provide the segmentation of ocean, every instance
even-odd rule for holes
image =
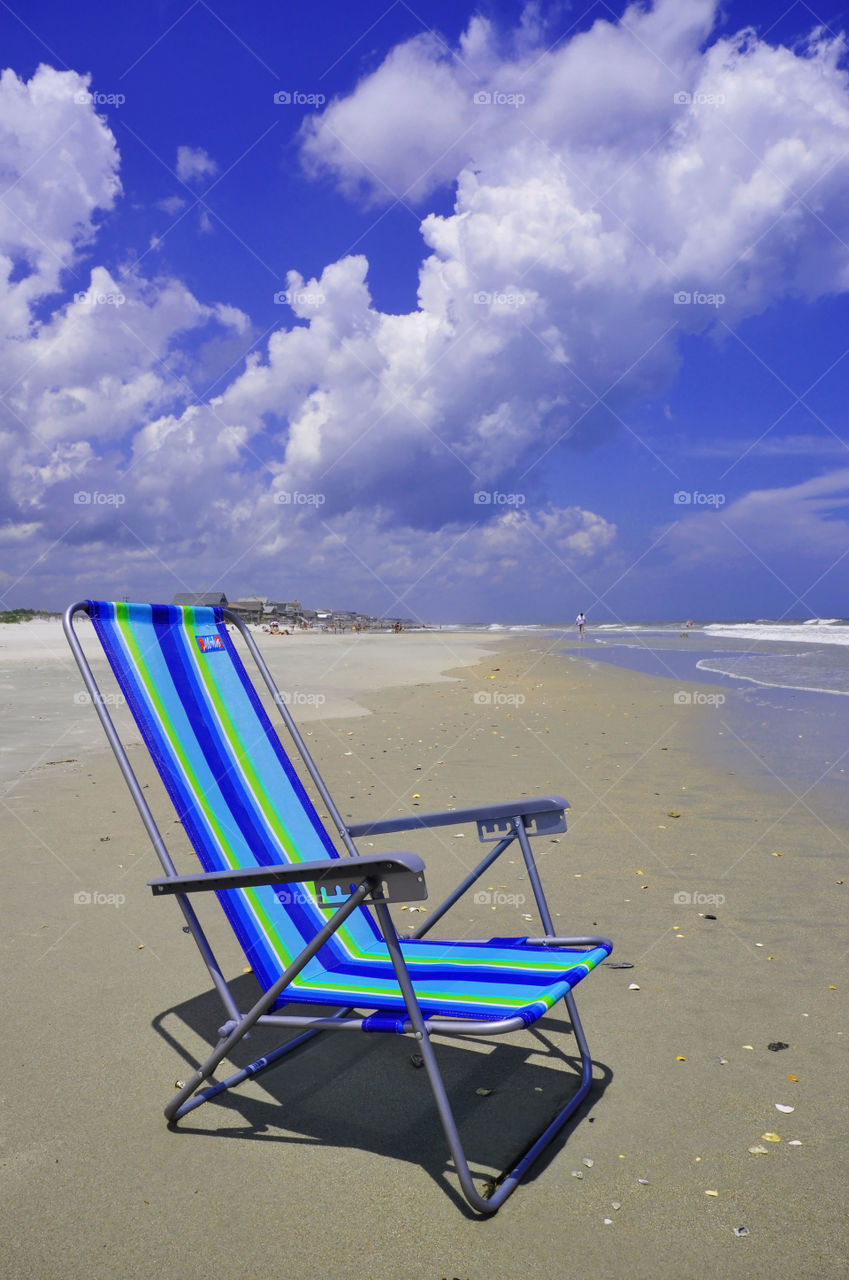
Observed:
[[[667,623],[601,624],[588,628],[583,644],[563,651],[579,661],[606,662],[669,680],[671,707],[692,717],[690,722],[707,751],[725,767],[781,792],[789,805],[805,805],[813,822],[845,821],[849,815],[849,673],[849,619],[804,620],[717,621],[685,627]],[[715,693],[704,693],[704,686],[713,686]],[[573,638],[576,628],[562,629]]]
[[[484,632],[538,634],[547,649],[557,653],[559,638],[569,639],[569,647],[561,651],[567,660],[608,663],[667,680],[671,714],[686,715],[700,743],[722,769],[743,775],[783,796],[789,806],[802,805],[810,812],[812,823],[847,822],[849,810],[849,618],[817,619],[716,620],[685,625],[663,621],[588,624],[583,641],[579,641],[575,625],[493,623],[469,629]]]
[[[767,687],[803,690],[849,696],[849,619],[822,619],[791,621],[765,619],[754,622],[714,622],[683,629],[680,624],[602,624],[590,632],[593,641],[600,645],[625,645],[661,653],[666,648],[677,649],[683,632],[702,652],[696,664],[700,670]]]

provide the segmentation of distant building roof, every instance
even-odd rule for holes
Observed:
[[[217,606],[226,606],[228,602],[226,595],[222,592],[207,592],[203,593],[179,593],[174,595],[173,605],[206,607]]]

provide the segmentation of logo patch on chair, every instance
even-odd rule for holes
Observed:
[[[202,652],[204,653],[216,650],[224,650],[224,645],[222,639],[218,634],[209,634],[207,635],[200,635],[196,636],[197,642]]]

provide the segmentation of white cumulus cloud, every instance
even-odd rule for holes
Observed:
[[[192,148],[181,144],[177,150],[176,172],[179,179],[186,183],[213,176],[218,170],[218,163],[202,148]]]
[[[543,571],[581,572],[618,555],[614,514],[586,510],[567,480],[570,449],[591,446],[597,406],[624,432],[632,405],[669,385],[678,366],[680,337],[737,323],[789,295],[811,299],[849,286],[844,244],[849,236],[849,94],[842,39],[816,31],[806,46],[788,50],[748,32],[713,38],[718,6],[710,0],[656,0],[557,41],[532,6],[513,35],[476,16],[454,50],[430,35],[399,44],[374,72],[304,125],[300,146],[307,171],[376,206],[402,199],[422,215],[418,305],[406,314],[387,314],[373,303],[364,255],[347,256],[307,279],[292,269],[285,293],[293,315],[207,399],[191,383],[205,335],[246,337],[250,321],[236,307],[201,302],[179,279],[81,262],[95,241],[95,214],[113,207],[120,193],[116,139],[93,109],[73,100],[85,77],[42,67],[27,85],[8,71],[0,82],[0,140],[14,214],[0,213],[0,290],[9,374],[0,442],[0,513],[14,529],[38,520],[44,538],[62,535],[74,486],[124,494],[119,528],[102,509],[75,512],[75,564],[105,573],[153,553],[182,583],[203,564],[278,573],[281,565],[402,595],[412,582],[449,584],[459,603],[475,592],[543,583]],[[796,494],[797,527],[826,542],[833,495]],[[218,164],[203,148],[179,147],[176,172],[187,184],[214,176]],[[781,505],[751,496],[733,517],[763,539]],[[60,295],[49,318],[35,320],[32,305],[63,284],[65,270],[78,273],[74,296]],[[451,188],[452,212],[429,212],[429,196]],[[557,494],[548,489],[548,462],[561,459]],[[514,502],[474,502],[480,492],[513,496]],[[302,508],[279,501],[282,494],[302,494]]]

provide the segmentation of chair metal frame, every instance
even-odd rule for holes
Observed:
[[[528,836],[564,832],[567,801],[557,796],[346,825],[249,630],[233,611],[220,609],[227,623],[236,627],[250,653],[332,821],[345,852],[342,858],[233,871],[180,875],[173,863],[72,624],[76,613],[89,614],[88,601],[78,601],[66,609],[62,626],[87,690],[165,875],[148,882],[155,896],[174,895],[228,1016],[213,1051],[164,1108],[171,1127],[196,1107],[276,1065],[286,1055],[322,1031],[364,1029],[365,1018],[353,1016],[354,1006],[323,1017],[268,1012],[300,971],[360,905],[373,908],[408,1011],[402,1030],[417,1042],[462,1191],[471,1208],[487,1216],[496,1212],[587,1096],[592,1084],[592,1061],[571,988],[563,998],[580,1055],[581,1071],[578,1089],[510,1168],[480,1191],[470,1170],[430,1036],[492,1036],[525,1029],[525,1020],[519,1016],[486,1021],[428,1017],[422,1013],[388,904],[427,899],[423,860],[415,854],[360,855],[354,838],[476,822],[479,839],[494,846],[410,937],[420,940],[509,847],[518,842],[545,933],[525,940],[524,945],[577,948],[612,947],[608,939],[598,936],[563,937],[556,935]],[[246,1013],[240,1010],[190,900],[194,893],[263,884],[295,884],[309,881],[335,890],[324,902],[342,904],[304,949]],[[200,1089],[227,1055],[257,1025],[296,1029],[301,1033],[222,1080]],[[385,1030],[396,1035],[395,1019]],[[486,939],[462,939],[483,944]]]

